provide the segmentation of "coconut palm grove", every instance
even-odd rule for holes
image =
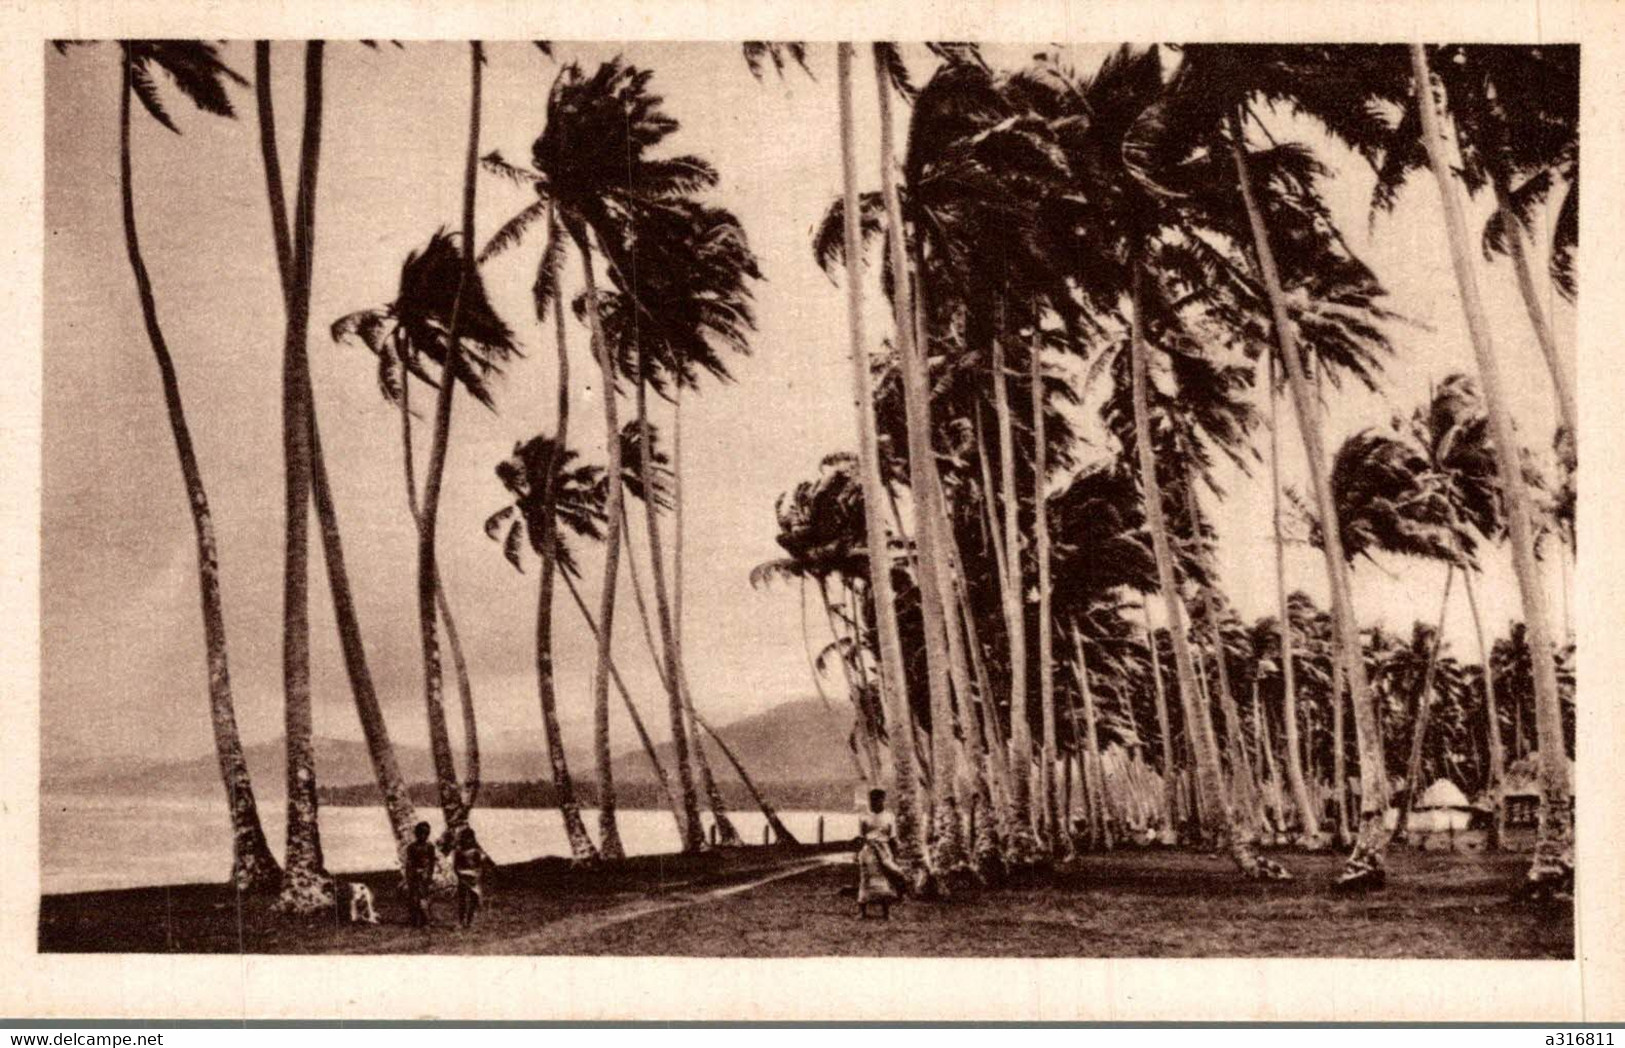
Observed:
[[[564,43],[59,41],[46,62],[116,92],[119,204],[108,298],[139,313],[182,486],[154,479],[146,499],[186,503],[185,568],[206,672],[166,700],[208,717],[230,847],[180,895],[138,888],[45,897],[44,949],[510,952],[1572,956],[1576,411],[1573,366],[1579,178],[1579,47],[1540,45],[1012,45],[772,42],[704,46],[716,79],[748,77],[763,114],[785,104],[837,143],[797,178],[831,187],[816,208],[741,206],[754,173],[729,170],[664,86],[697,52],[648,46],[633,57]],[[256,180],[213,188],[271,245],[221,281],[276,294],[281,345],[232,345],[232,365],[278,382],[281,489],[259,492],[275,542],[236,542],[215,493],[222,462],[195,433],[218,424],[189,319],[200,291],[166,272],[187,249],[143,209],[188,178],[188,139],[225,126]],[[865,837],[880,825],[888,922],[859,921],[852,835],[796,823],[774,769],[717,708],[714,659],[757,657],[694,608],[703,590],[793,622],[796,685],[825,712],[815,742],[839,749]],[[423,896],[449,897],[472,852],[458,843],[516,791],[482,773],[488,587],[459,576],[466,552],[511,574],[527,597],[499,611],[528,639],[515,684],[540,770],[532,791],[566,848],[490,870],[479,920],[409,928],[418,823],[431,821],[439,855]],[[832,308],[813,319],[833,364],[784,378],[839,439],[792,449],[801,472],[747,507],[756,566],[721,572],[716,550],[747,541],[712,522],[698,476],[769,453],[761,420],[723,443],[703,435],[748,408],[725,395],[800,350],[763,347],[787,270],[761,243],[790,243]],[[348,156],[324,77],[428,61],[454,67],[457,162],[427,165],[392,147]],[[409,254],[345,243],[345,273],[323,265],[330,211],[390,221],[352,171],[398,164],[458,210],[420,228]],[[373,416],[392,449],[364,503],[348,477],[355,453],[317,411],[327,360],[376,373]],[[338,800],[317,756],[315,655],[337,650],[373,780]],[[240,645],[278,649],[282,777],[249,766],[232,672]],[[410,689],[383,664],[365,550],[385,527],[410,536],[393,560]],[[280,633],[252,637],[234,628],[222,562],[253,557],[280,581]],[[330,871],[321,832],[339,803],[361,804],[388,821],[366,875]],[[513,450],[482,461],[478,500],[459,474],[472,426],[497,427]],[[529,85],[529,153],[490,136],[513,106],[494,78]],[[674,842],[662,856],[632,845],[629,817],[653,811]],[[402,708],[425,740],[433,778],[417,777],[398,748]],[[408,136],[413,112],[378,89],[368,112]],[[742,718],[795,696],[762,696],[726,708]],[[368,927],[353,902],[367,885],[381,922]],[[387,301],[320,284],[393,287]],[[687,892],[657,915],[625,905]],[[628,791],[623,751],[653,786]],[[286,801],[279,842],[261,812]]]

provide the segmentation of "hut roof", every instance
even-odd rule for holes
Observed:
[[[1427,788],[1420,797],[1416,805],[1417,809],[1466,808],[1470,806],[1468,798],[1453,782],[1446,778],[1440,778]]]

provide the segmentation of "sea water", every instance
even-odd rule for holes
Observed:
[[[41,891],[55,893],[173,884],[223,882],[229,873],[231,835],[223,800],[65,795],[41,796],[40,841]],[[321,840],[327,867],[336,874],[389,868],[395,861],[391,829],[381,808],[328,806],[320,809]],[[544,856],[569,856],[569,845],[557,809],[488,808],[475,810],[472,820],[483,846],[497,863],[513,863]],[[682,844],[670,811],[619,809],[616,820],[628,855],[677,852]],[[816,842],[820,815],[825,819],[825,840],[853,839],[857,832],[857,814],[783,811],[780,820],[804,843]],[[268,797],[260,806],[261,821],[273,851],[280,857],[285,825],[285,806]],[[728,813],[746,844],[761,844],[765,817],[755,809]],[[597,835],[597,809],[582,809],[590,833]],[[420,808],[420,814],[440,830],[439,812]]]

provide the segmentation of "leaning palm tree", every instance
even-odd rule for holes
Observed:
[[[140,245],[136,220],[132,149],[132,101],[137,101],[162,126],[179,133],[160,96],[155,73],[161,70],[191,102],[206,112],[228,117],[235,115],[226,88],[227,82],[247,83],[220,60],[216,47],[202,42],[133,40],[119,43],[122,74],[120,97],[120,184],[124,238],[148,340],[155,358],[194,529],[208,676],[209,708],[215,748],[226,797],[232,835],[231,883],[241,891],[272,892],[281,884],[282,874],[264,835],[236,721],[219,578],[217,543],[211,510],[185,412],[174,362],[159,319],[156,298]]]
[[[1531,269],[1525,237],[1537,213],[1560,185],[1564,188],[1557,227],[1558,242],[1551,246],[1552,280],[1561,293],[1573,298],[1572,251],[1564,245],[1574,237],[1579,173],[1579,46],[1448,45],[1437,49],[1432,71],[1452,101],[1451,116],[1459,151],[1458,178],[1471,194],[1489,188],[1497,206],[1481,233],[1486,261],[1503,254],[1510,261],[1521,298],[1552,381],[1560,419],[1571,438],[1578,432],[1574,379],[1562,357]],[[1429,163],[1414,99],[1403,99],[1405,112],[1382,159],[1372,203],[1378,209],[1391,207],[1403,182]]]
[[[1420,43],[1411,47],[1414,84],[1422,136],[1445,215],[1448,240],[1460,298],[1476,357],[1495,450],[1513,557],[1533,659],[1538,734],[1542,753],[1541,784],[1542,799],[1539,841],[1528,876],[1528,888],[1541,893],[1573,886],[1571,784],[1563,746],[1562,715],[1545,594],[1535,558],[1535,534],[1517,436],[1502,391],[1499,366],[1467,246],[1467,232],[1445,152],[1426,50]],[[1451,100],[1441,85],[1439,93],[1447,114]]]
[[[687,733],[696,742],[691,751],[701,789],[713,816],[713,844],[736,845],[744,843],[730,819],[704,748],[699,742],[700,729],[686,673],[680,662],[667,661],[672,649],[657,644],[650,621],[626,508],[623,500],[621,524],[628,540],[625,547],[638,621],[657,675],[669,699],[674,695],[683,706]],[[671,491],[675,480],[667,455],[656,445],[654,427],[646,421],[642,427],[635,418],[621,430],[620,448],[624,493],[644,503],[646,517],[660,509],[673,510]],[[663,572],[662,558],[657,544],[651,554],[651,571]],[[667,639],[675,639],[674,616],[666,619],[673,627],[662,635]],[[606,318],[614,313],[613,308],[606,304]],[[657,598],[667,591],[657,590]]]
[[[677,121],[662,109],[663,99],[648,88],[652,73],[615,59],[603,64],[589,77],[573,62],[560,70],[548,97],[546,127],[533,143],[530,167],[516,167],[494,153],[486,158],[487,169],[533,189],[538,199],[502,227],[485,250],[489,257],[521,241],[528,229],[550,214],[579,255],[585,284],[584,311],[603,387],[609,492],[605,579],[600,595],[598,664],[594,676],[595,748],[601,785],[612,785],[608,717],[609,668],[621,543],[622,475],[615,358],[604,330],[597,267],[601,260],[616,288],[636,287],[638,221],[716,182],[716,173],[707,162],[695,156],[653,157],[648,153],[678,129]],[[686,819],[684,849],[697,851],[704,846],[682,701],[673,695],[667,703]],[[621,854],[613,810],[600,810],[600,829],[606,856]]]
[[[576,453],[544,434],[516,446],[512,455],[496,467],[497,477],[515,499],[486,520],[486,535],[501,539],[505,556],[519,570],[523,571],[521,553],[527,544],[542,561],[536,639],[544,732],[547,741],[555,795],[575,863],[595,863],[601,855],[590,838],[580,813],[559,726],[553,682],[552,619],[553,580],[558,573],[569,579],[580,572],[560,532],[562,528],[579,537],[595,540],[602,538],[607,517],[604,501],[605,488],[601,468],[575,464]]]
[[[1293,269],[1312,271],[1318,267],[1293,265],[1293,255],[1305,245],[1316,246],[1311,258],[1329,256],[1318,244],[1332,227],[1311,192],[1267,193],[1273,182],[1260,163],[1283,150],[1254,153],[1247,146],[1246,123],[1252,98],[1284,103],[1319,120],[1335,137],[1368,152],[1384,132],[1378,107],[1366,104],[1379,84],[1393,81],[1393,49],[1336,47],[1212,47],[1186,49],[1176,116],[1185,141],[1209,139],[1214,156],[1231,156],[1244,207],[1245,223],[1237,233],[1251,241],[1251,263],[1262,281],[1272,328],[1294,402],[1318,512],[1326,524],[1324,550],[1342,673],[1351,695],[1361,756],[1362,807],[1355,847],[1338,881],[1345,888],[1377,886],[1384,882],[1383,851],[1387,836],[1382,824],[1386,795],[1379,729],[1367,682],[1349,577],[1326,472],[1327,460],[1317,400],[1307,375],[1300,336],[1287,293]]]
[[[415,526],[421,518],[415,463],[412,399],[412,380],[437,390],[447,373],[450,324],[454,310],[459,318],[456,384],[486,408],[493,407],[492,382],[518,350],[512,332],[492,308],[477,272],[471,290],[459,296],[461,253],[459,235],[438,229],[423,247],[410,252],[401,269],[395,298],[385,305],[348,314],[333,322],[330,333],[335,341],[357,341],[376,356],[378,388],[385,399],[398,409],[407,507]],[[460,808],[471,808],[478,798],[479,754],[473,690],[461,639],[442,580],[436,577],[436,603],[451,655],[462,707],[466,759]]]
[[[459,783],[445,722],[443,673],[438,630],[439,621],[437,599],[440,588],[436,546],[440,500],[449,445],[454,391],[458,382],[444,379],[437,394],[430,453],[418,517],[417,596],[420,642],[423,655],[425,705],[439,796],[448,835],[467,822],[467,802]],[[474,253],[475,217],[484,57],[481,42],[470,42],[470,116],[463,180],[460,263],[446,329],[444,372],[454,379],[463,370],[462,339],[466,302],[473,302],[479,285]]]

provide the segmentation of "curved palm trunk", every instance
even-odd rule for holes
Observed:
[[[697,724],[717,745],[762,813],[772,831],[777,843],[799,845],[797,838],[782,822],[773,806],[765,800],[734,751],[707,721],[695,712],[691,715]]]
[[[1496,700],[1490,650],[1486,640],[1470,568],[1463,570],[1463,583],[1473,620],[1485,690],[1485,709],[1489,760],[1488,793],[1492,806],[1492,814],[1487,843],[1489,850],[1498,850],[1504,838],[1505,830],[1505,807],[1502,796],[1505,779],[1505,760]]]
[[[1316,401],[1308,383],[1263,215],[1254,193],[1246,157],[1241,120],[1231,114],[1231,148],[1253,238],[1255,254],[1271,306],[1274,331],[1286,367],[1324,537],[1323,548],[1330,583],[1331,613],[1337,633],[1338,659],[1348,682],[1360,755],[1361,793],[1360,818],[1354,846],[1338,882],[1345,887],[1378,886],[1385,880],[1384,853],[1387,842],[1384,820],[1387,798],[1385,764],[1374,702],[1368,685],[1349,577],[1335,506],[1326,473],[1327,463]]]
[[[1311,847],[1318,847],[1320,831],[1318,814],[1309,794],[1302,761],[1302,746],[1299,733],[1296,680],[1293,652],[1293,632],[1286,579],[1279,455],[1279,406],[1276,394],[1275,354],[1272,350],[1268,355],[1268,380],[1272,511],[1272,525],[1283,698],[1283,713],[1286,774],[1295,806],[1299,813],[1304,837]]]
[[[1281,879],[1291,876],[1278,865],[1257,855],[1245,823],[1234,815],[1225,788],[1218,750],[1206,705],[1196,700],[1196,676],[1191,646],[1182,624],[1183,612],[1158,477],[1150,425],[1148,361],[1141,304],[1143,274],[1139,257],[1131,258],[1131,372],[1135,435],[1144,494],[1146,523],[1151,533],[1160,586],[1173,645],[1176,672],[1187,713],[1187,735],[1191,738],[1202,802],[1212,829],[1226,838],[1232,856],[1246,877]]]
[[[691,704],[684,690],[687,682],[680,678],[676,682],[670,675],[660,646],[655,641],[633,545],[629,540],[625,548],[636,609],[644,640],[659,681],[670,702],[674,693],[683,711],[686,736],[690,746],[691,768],[698,768],[699,789],[704,792],[713,817],[717,842],[724,845],[743,845],[744,841],[730,819],[703,748],[696,742],[699,730],[692,716]],[[631,534],[624,503],[622,509],[622,525],[624,532]],[[704,842],[703,825],[700,837]]]
[[[323,43],[317,40],[306,45],[304,122],[293,234],[293,264],[286,304],[286,331],[282,370],[285,525],[283,644],[284,721],[287,759],[287,827],[284,876],[278,906],[290,912],[311,913],[333,904],[334,884],[325,869],[319,831],[314,752],[309,658],[308,551],[312,445],[310,383],[306,345],[311,291],[315,194],[320,149]]]
[[[396,839],[398,858],[404,863],[404,850],[411,841],[416,816],[406,783],[402,778],[369,670],[345,562],[337,513],[326,469],[312,387],[307,368],[305,396],[309,407],[310,448],[312,488],[341,648],[358,715],[385,811]],[[264,40],[255,43],[255,86],[262,159],[265,168],[274,240],[285,303],[292,289],[294,260],[277,145],[270,81],[270,44]]]
[[[837,44],[837,63],[845,223],[844,233],[854,409],[859,428],[859,457],[863,491],[870,584],[879,636],[880,689],[889,720],[888,733],[892,762],[893,796],[898,832],[897,861],[912,881],[923,871],[922,836],[919,816],[920,788],[912,742],[913,721],[908,702],[891,575],[890,547],[883,515],[886,495],[880,475],[868,351],[863,332],[862,280],[864,265],[860,236],[851,79],[852,44]]]
[[[597,660],[593,679],[594,747],[599,790],[599,840],[602,858],[617,861],[625,855],[618,831],[609,726],[609,665],[611,660],[616,593],[623,527],[624,482],[614,365],[602,329],[592,251],[586,235],[579,228],[571,231],[582,262],[592,353],[598,364],[603,394],[606,441],[608,495],[604,577],[601,587]],[[685,850],[698,850],[694,825],[688,826],[685,833]],[[686,761],[686,745],[674,732],[680,768]]]
[[[1534,533],[1516,433],[1501,389],[1499,367],[1468,252],[1466,228],[1444,153],[1439,122],[1430,91],[1431,83],[1424,46],[1411,45],[1416,95],[1424,141],[1445,214],[1452,263],[1477,362],[1495,449],[1513,556],[1525,616],[1536,698],[1536,721],[1541,759],[1541,814],[1538,846],[1528,877],[1532,890],[1568,887],[1573,877],[1571,790],[1546,599],[1534,553]]]
[[[194,529],[207,665],[211,728],[220,772],[227,800],[232,834],[231,883],[240,891],[267,892],[277,890],[283,876],[264,836],[236,721],[220,588],[217,545],[210,507],[185,414],[175,367],[158,319],[155,296],[141,251],[135,217],[131,145],[131,112],[133,67],[127,47],[123,54],[123,82],[120,107],[120,187],[125,244],[136,285],[146,332],[156,361]]]
[[[436,576],[436,604],[445,632],[462,709],[465,744],[465,765],[463,785],[466,809],[471,810],[477,802],[481,776],[477,720],[471,680],[458,629],[443,584]],[[403,361],[401,395],[398,401],[401,425],[404,474],[408,506],[415,527],[420,523],[420,512],[415,476],[410,400],[410,378]]]
[[[1449,598],[1455,575],[1455,564],[1448,564],[1446,577],[1435,634],[1430,645],[1428,658],[1415,703],[1415,720],[1408,759],[1404,793],[1399,801],[1394,839],[1402,840],[1406,831],[1410,811],[1420,793],[1420,780],[1426,733],[1431,713],[1431,699]]]
[[[671,809],[680,839],[683,832],[685,823],[679,798],[671,783],[669,775],[660,761],[654,744],[622,678],[613,660],[610,665],[611,676],[640,740],[641,745]],[[598,631],[596,623],[572,578],[566,573],[563,580],[579,612],[596,642]]]
[[[599,854],[587,831],[574,790],[557,713],[556,679],[554,674],[552,623],[558,544],[556,510],[562,452],[567,447],[570,415],[569,377],[570,371],[562,291],[555,273],[553,295],[558,365],[555,447],[559,450],[550,466],[543,494],[542,520],[543,529],[536,632],[536,659],[540,708],[556,801],[571,849],[572,861],[578,865],[598,862]],[[549,216],[550,239],[556,240],[560,230],[555,212]],[[567,585],[574,594],[574,584],[566,577]]]
[[[1498,172],[1492,180],[1497,202],[1503,216],[1505,237],[1520,293],[1554,386],[1554,391],[1563,422],[1572,442],[1578,439],[1578,419],[1573,378],[1568,373],[1549,321],[1541,304],[1528,261],[1521,224],[1513,217],[1510,202],[1510,190],[1504,173]]]
[[[455,380],[461,367],[462,294],[475,280],[474,227],[481,112],[483,49],[478,41],[471,43],[471,87],[468,143],[465,159],[462,224],[462,268],[448,328],[443,377],[437,397],[430,457],[425,479],[418,531],[417,596],[420,640],[424,661],[425,710],[440,802],[448,836],[466,823],[467,807],[452,754],[445,713],[443,668],[438,632],[438,608],[439,578],[436,547],[439,504],[448,449]]]
[[[880,177],[886,217],[886,241],[895,282],[894,318],[904,402],[910,488],[915,499],[917,576],[924,632],[927,678],[931,715],[931,786],[930,867],[944,878],[968,868],[957,788],[958,743],[954,733],[953,697],[950,691],[946,578],[939,520],[937,469],[931,426],[929,379],[923,348],[916,338],[916,316],[903,218],[895,181],[890,79],[886,71],[882,45],[873,46],[880,127]]]

